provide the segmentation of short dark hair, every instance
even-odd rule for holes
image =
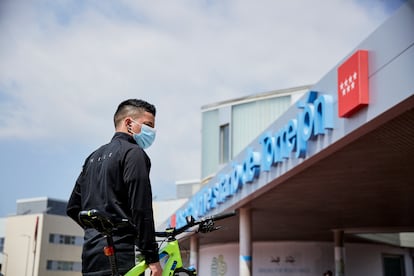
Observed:
[[[155,106],[143,100],[139,99],[129,99],[120,103],[114,115],[114,122],[115,128],[125,117],[130,116],[139,115],[145,112],[148,112],[155,116],[156,114],[156,110]]]

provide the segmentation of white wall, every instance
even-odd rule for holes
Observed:
[[[328,269],[334,271],[334,252],[333,243],[325,242],[257,242],[253,244],[253,262],[252,275],[297,276],[295,275],[312,276],[320,276]],[[346,244],[346,265],[345,272],[347,276],[374,275],[383,275],[382,270],[382,254],[399,254],[405,256],[406,276],[413,276],[413,263],[408,250],[385,245],[367,244]],[[231,244],[215,245],[211,245],[200,248],[200,258],[198,271],[199,275],[239,275],[239,248],[238,244],[232,243]]]
[[[154,221],[156,229],[160,231],[163,231],[162,227],[174,212],[182,206],[189,199],[173,199],[175,200],[155,201],[153,203]]]

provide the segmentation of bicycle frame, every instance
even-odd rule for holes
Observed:
[[[159,250],[159,254],[160,260],[166,257],[168,258],[166,262],[163,267],[163,271],[162,275],[165,276],[169,275],[173,275],[176,269],[184,267],[183,266],[181,255],[179,247],[178,240],[173,240],[171,241],[167,241],[167,244]],[[137,264],[130,270],[123,276],[137,276],[144,272],[148,268],[148,264],[143,260]]]
[[[156,236],[165,238],[164,242],[166,242],[164,246],[160,246],[159,252],[160,262],[165,258],[167,259],[163,265],[163,276],[177,275],[182,272],[189,276],[196,275],[196,269],[183,268],[183,264],[178,240],[177,240],[176,236],[185,232],[194,226],[198,226],[198,230],[190,232],[197,232],[206,233],[211,232],[220,228],[215,226],[213,222],[235,215],[235,212],[224,214],[211,216],[197,221],[191,216],[187,217],[187,224],[179,228],[170,228],[163,232],[156,232]],[[104,247],[104,253],[109,259],[111,265],[112,275],[119,276],[117,265],[115,254],[116,255],[112,237],[112,231],[119,225],[125,225],[125,223],[130,223],[125,219],[121,219],[120,222],[115,223],[110,219],[97,210],[94,209],[86,211],[81,211],[79,214],[79,221],[83,226],[96,229],[105,237],[106,237],[108,246]],[[148,267],[148,264],[143,259],[127,272],[124,276],[138,276],[144,273]]]

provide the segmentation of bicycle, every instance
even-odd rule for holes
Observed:
[[[177,236],[185,232],[195,232],[208,233],[220,229],[220,226],[215,226],[215,221],[227,218],[235,215],[235,212],[227,213],[203,218],[199,220],[195,220],[191,215],[186,218],[187,224],[179,228],[168,228],[164,231],[155,233],[156,237],[165,239],[160,241],[159,252],[159,256],[160,260],[165,260],[163,263],[163,276],[174,276],[185,275],[192,276],[197,275],[196,269],[190,267],[184,268]],[[114,245],[112,233],[121,227],[131,226],[130,222],[126,219],[122,219],[117,221],[106,216],[102,213],[95,209],[79,212],[79,222],[87,228],[94,228],[106,238],[107,244],[104,248],[104,253],[109,259],[110,264],[113,276],[121,276],[118,271],[116,259],[116,253]],[[148,267],[148,265],[143,258],[123,276],[138,276],[144,273]],[[196,230],[187,231],[191,228],[195,228],[198,226]]]

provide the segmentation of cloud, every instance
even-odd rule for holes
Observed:
[[[198,178],[200,174],[201,106],[206,104],[265,91],[315,83],[348,53],[386,17],[384,9],[380,8],[368,11],[352,1],[335,0],[293,1],[209,1],[42,1],[24,5],[19,1],[8,1],[2,6],[0,59],[0,139],[28,139],[27,132],[31,133],[30,138],[96,146],[109,140],[113,133],[112,117],[118,103],[127,98],[144,98],[158,107],[157,123],[157,142],[150,150],[153,160],[155,182],[166,183],[176,180]]]

